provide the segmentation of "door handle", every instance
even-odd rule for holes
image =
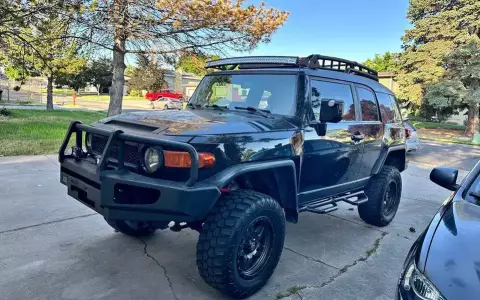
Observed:
[[[364,139],[366,137],[362,134],[356,133],[358,134],[353,134],[351,137],[352,140],[355,141],[360,141]]]

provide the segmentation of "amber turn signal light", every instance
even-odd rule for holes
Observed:
[[[169,151],[165,150],[163,151],[164,159],[164,163],[165,167],[187,168],[191,168],[191,158],[189,153],[187,152]],[[209,153],[198,153],[199,168],[209,167],[213,167],[215,164],[215,158],[213,154]]]

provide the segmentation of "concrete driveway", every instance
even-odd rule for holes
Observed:
[[[160,231],[150,238],[142,240],[128,237],[113,231],[102,218],[66,195],[66,188],[59,184],[59,171],[56,156],[0,157],[0,298],[9,300],[42,299],[174,299],[224,299],[221,295],[206,285],[198,275],[195,263],[195,249],[198,233],[187,229],[179,233]],[[407,252],[414,240],[425,228],[449,192],[429,182],[428,176],[433,164],[452,164],[462,168],[461,176],[465,176],[479,152],[477,148],[432,143],[423,147],[419,152],[412,155],[409,168],[403,175],[403,197],[397,216],[389,226],[384,228],[371,227],[360,220],[355,209],[343,204],[338,210],[328,215],[301,214],[299,224],[288,224],[285,246],[280,263],[267,285],[250,299],[382,299],[392,299],[399,272]]]

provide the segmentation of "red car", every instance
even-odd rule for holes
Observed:
[[[184,98],[183,94],[175,92],[175,91],[169,89],[159,90],[161,91],[147,92],[145,95],[146,100],[155,101],[165,98],[178,99],[180,100]]]

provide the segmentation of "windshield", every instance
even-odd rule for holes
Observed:
[[[293,116],[295,112],[295,98],[296,75],[274,75],[270,74],[266,75],[258,74],[237,74],[235,75],[210,75],[205,77],[197,88],[189,103],[195,106],[204,107],[210,105],[216,105],[230,109],[236,109],[244,107],[252,107],[256,109],[269,111],[274,114],[288,115]]]

